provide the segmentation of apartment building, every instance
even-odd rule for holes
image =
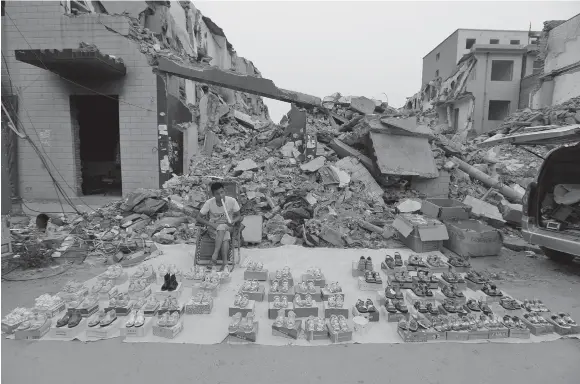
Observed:
[[[199,83],[152,71],[155,55],[172,54],[239,73],[259,76],[258,70],[247,60],[238,56],[222,30],[210,19],[200,13],[190,1],[147,2],[143,1],[2,1],[2,100],[16,124],[24,128],[34,145],[26,140],[16,139],[11,142],[10,151],[13,192],[25,199],[53,199],[58,197],[52,177],[56,178],[70,197],[97,193],[126,194],[138,188],[158,188],[174,174],[180,174],[187,170],[187,125],[195,124],[194,107],[205,97]],[[246,107],[260,109],[261,98],[219,88],[221,98],[231,105],[240,102]],[[12,132],[6,128],[3,115],[3,134]]]

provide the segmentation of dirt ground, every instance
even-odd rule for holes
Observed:
[[[285,383],[307,382],[358,383],[392,382],[403,383],[531,383],[576,383],[580,374],[580,339],[570,338],[550,342],[531,344],[462,344],[458,343],[346,345],[317,347],[275,347],[255,345],[232,346],[227,344],[203,345],[148,343],[144,344],[123,343],[118,339],[90,343],[70,342],[27,342],[2,339],[2,383],[31,383],[41,377],[44,383],[68,382],[76,377],[85,384],[108,382],[134,382],[155,383],[167,380],[209,383],[236,383],[248,381]],[[519,298],[539,298],[550,307],[568,310],[574,318],[580,319],[580,264],[559,265],[542,256],[533,257],[503,249],[501,256],[471,260],[475,268],[493,271],[506,278],[499,286]],[[83,264],[56,277],[26,282],[2,282],[2,315],[6,314],[16,306],[32,302],[34,298],[47,291],[54,291],[72,277],[85,280],[99,273],[104,269]]]

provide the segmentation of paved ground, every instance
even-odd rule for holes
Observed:
[[[118,339],[85,344],[78,342],[24,342],[2,339],[1,344],[2,350],[2,383],[31,383],[41,378],[46,384],[80,381],[84,384],[108,382],[142,383],[179,382],[225,383],[255,382],[287,383],[321,382],[358,384],[381,382],[412,383],[548,383],[577,383],[580,373],[580,339],[568,339],[536,344],[462,344],[452,343],[403,345],[349,345],[316,347],[318,348],[219,345],[207,346],[167,344],[143,344],[123,343]],[[500,286],[519,298],[539,298],[551,307],[561,309],[567,308],[576,319],[580,319],[580,265],[576,264],[564,266],[554,263],[542,256],[531,257],[503,249],[501,256],[473,260],[474,266],[502,273],[507,278]],[[26,282],[2,282],[2,315],[19,305],[31,303],[34,298],[47,291],[54,291],[72,277],[85,281],[103,270],[82,265],[53,278]]]

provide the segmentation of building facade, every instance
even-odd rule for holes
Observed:
[[[41,1],[19,2],[2,2],[2,99],[17,125],[25,131],[30,139],[18,140],[13,152],[19,195],[26,199],[56,199],[59,195],[52,179],[56,179],[70,197],[106,192],[126,194],[138,188],[158,188],[174,174],[187,172],[187,133],[191,128],[197,130],[199,102],[204,96],[198,83],[154,71],[156,55],[172,55],[246,74],[261,76],[251,62],[238,56],[222,30],[210,19],[203,16],[190,1],[155,2]],[[216,87],[211,87],[229,105],[243,104],[246,113],[265,114],[261,98]]]

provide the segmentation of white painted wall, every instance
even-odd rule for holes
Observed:
[[[578,15],[550,31],[548,39],[548,53],[546,57],[544,68],[544,72],[548,73],[554,70],[562,68],[580,61],[580,15]]]
[[[568,73],[558,76],[554,80],[555,84],[552,99],[552,105],[563,103],[571,98],[575,97],[580,96],[580,71],[576,71],[578,72]]]
[[[457,61],[470,51],[464,47],[468,38],[475,38],[476,40],[475,44],[490,44],[490,39],[499,39],[499,45],[509,45],[511,40],[520,40],[520,45],[526,46],[528,43],[528,31],[494,31],[492,30],[484,31],[461,29],[463,30],[459,30],[458,38]]]

